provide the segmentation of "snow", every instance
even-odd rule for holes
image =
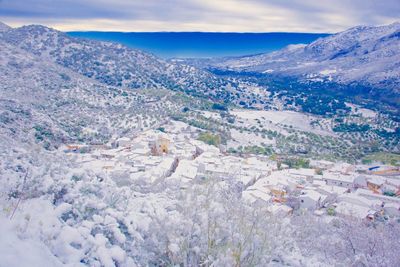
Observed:
[[[281,205],[276,204],[269,206],[268,209],[270,212],[279,216],[286,216],[290,214],[288,213],[291,213],[293,209],[285,205]]]
[[[347,192],[348,190],[347,188],[331,185],[325,185],[327,184],[318,187],[319,190],[322,190],[322,192],[325,192],[333,194],[341,195]]]
[[[337,72],[336,69],[328,69],[320,71],[321,76],[322,75],[326,75],[333,74]]]
[[[251,190],[253,189],[249,188],[247,190],[243,192],[242,197],[244,199],[251,202],[255,202],[256,200],[260,200],[264,201],[268,203],[272,198],[270,194],[269,194],[265,191],[261,191],[257,189]]]
[[[365,219],[370,213],[370,209],[367,207],[362,206],[346,202],[342,202],[338,203],[336,208],[335,209],[336,212],[341,215],[353,217],[360,219]]]
[[[330,172],[324,172],[322,176],[322,179],[329,181],[340,182],[347,183],[344,185],[349,184],[353,184],[355,177],[355,175],[346,175]]]
[[[319,201],[323,201],[326,197],[326,196],[321,194],[316,191],[312,190],[304,190],[303,193],[305,194],[300,197],[308,197],[314,201],[316,202]]]
[[[268,69],[262,72],[263,73],[272,73],[275,71],[272,69]]]
[[[285,110],[283,111],[267,110],[263,111],[253,110],[232,110],[231,113],[236,116],[240,119],[245,120],[248,125],[257,125],[256,120],[260,120],[267,129],[276,130],[280,132],[286,132],[281,130],[284,125],[291,126],[296,129],[303,131],[311,132],[323,135],[334,135],[332,131],[328,130],[324,130],[312,127],[310,123],[316,119],[316,117],[309,115],[304,114],[297,112]],[[264,142],[268,143],[268,140],[264,140]]]
[[[33,238],[27,238],[21,239],[17,234],[15,230],[15,225],[13,221],[1,214],[0,217],[0,234],[1,238],[0,247],[0,266],[12,266],[29,267],[58,266],[64,266],[60,260],[51,253],[46,245],[41,240]]]

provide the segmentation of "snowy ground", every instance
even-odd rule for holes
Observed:
[[[280,129],[284,126],[292,127],[295,129],[303,131],[311,132],[322,135],[333,135],[333,132],[327,129],[322,129],[318,127],[312,127],[311,122],[317,119],[316,117],[293,111],[277,111],[271,110],[265,111],[243,110],[234,110],[230,112],[239,118],[238,119],[246,123],[250,126],[255,125],[263,125],[265,128],[275,130]],[[261,124],[257,122],[258,119],[261,123]]]
[[[371,109],[363,108],[357,105],[349,103],[346,103],[346,106],[350,107],[353,113],[356,114],[358,114],[357,113],[362,115],[362,117],[367,118],[375,118],[377,115],[377,113]]]
[[[227,145],[229,149],[229,147],[248,146],[259,146],[262,144],[268,145],[272,145],[276,142],[267,138],[263,138],[261,134],[256,135],[255,133],[243,132],[238,131],[240,130],[233,129],[230,131],[232,139],[228,140]]]

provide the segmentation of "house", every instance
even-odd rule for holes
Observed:
[[[383,193],[383,194],[396,195],[397,190],[398,192],[398,187],[392,185],[386,182],[387,183],[383,184],[381,188],[380,188]]]
[[[349,188],[350,189],[354,187],[354,178],[356,178],[352,175],[347,175],[334,173],[330,172],[325,172],[327,173],[324,173],[321,179],[326,182],[327,185],[331,185]]]
[[[294,178],[300,179],[304,179],[312,183],[316,174],[314,169],[310,169],[302,168],[300,169],[289,169],[288,171],[290,176]]]
[[[385,203],[383,208],[384,210],[384,214],[389,216],[392,217],[400,217],[400,203]]]
[[[289,178],[285,181],[287,182],[287,187],[286,187],[289,191],[293,191],[297,189],[304,189],[306,182],[303,180],[297,180],[293,178]]]
[[[146,169],[146,165],[141,163],[137,163],[136,165],[135,163],[135,167],[136,167],[138,172],[144,172]]]
[[[372,177],[367,180],[367,185],[368,189],[369,189],[375,193],[381,193],[381,188],[385,182],[385,180],[379,177]]]
[[[365,188],[369,187],[367,185],[367,177],[364,175],[360,175],[355,178],[353,184],[354,182],[354,187],[357,188]]]
[[[112,165],[106,165],[101,168],[107,171],[115,169],[114,168],[114,166]]]
[[[323,209],[318,209],[314,211],[313,214],[320,217],[324,215],[325,214],[325,210]]]
[[[111,152],[106,151],[102,151],[104,152],[101,152],[101,157],[105,159],[113,159],[115,156],[115,154]]]
[[[398,190],[400,190],[400,179],[390,178],[386,178],[385,181],[385,185],[390,186],[394,188],[396,188],[395,193]]]
[[[91,155],[91,157],[94,159],[99,159],[103,156],[101,156],[101,152],[98,150],[94,151]]]
[[[119,147],[128,147],[130,145],[131,141],[131,139],[127,137],[123,137],[116,140],[116,146]]]
[[[257,201],[265,203],[270,203],[272,199],[271,195],[268,194],[268,192],[254,188],[256,189],[251,188],[253,189],[248,189],[242,192],[242,198],[250,202],[251,203],[257,202]]]
[[[65,146],[65,148],[64,152],[77,152],[82,148],[85,146],[78,144],[69,144]]]
[[[282,204],[274,204],[267,207],[268,211],[275,215],[279,216],[280,217],[286,217],[291,215],[293,211],[294,210],[290,207],[286,205]]]
[[[256,173],[246,172],[241,174],[240,174],[238,178],[243,184],[246,187],[248,187],[252,185],[259,179],[260,179],[261,175]],[[230,174],[233,176],[236,174]]]
[[[277,185],[276,185],[269,187],[271,194],[273,197],[273,201],[275,202],[282,203],[286,202],[286,195],[287,193],[283,185],[279,184]]]
[[[373,220],[376,211],[370,209],[370,208],[347,202],[340,202],[336,205],[335,210],[336,214],[339,216],[350,218],[363,219],[368,219]]]
[[[351,193],[340,195],[337,197],[338,201],[345,202],[374,209],[380,209],[382,206],[382,200],[376,199],[378,198],[368,198],[364,195],[359,192],[361,191],[365,191],[369,192],[369,190],[362,189],[358,189],[355,193]],[[373,195],[372,192],[371,195]]]
[[[176,169],[179,163],[179,160],[172,157],[166,157],[168,158],[164,158],[162,162],[158,165],[156,169],[159,173],[159,176],[163,178],[165,178],[171,176],[172,174]]]
[[[165,137],[159,136],[158,139],[150,141],[149,144],[150,149],[153,156],[159,156],[165,153],[166,155],[169,151],[170,140],[169,139]]]
[[[180,160],[179,163],[176,168],[174,173],[172,174],[174,177],[175,178],[182,178],[186,179],[191,180],[195,179],[198,173],[198,168],[195,164],[194,166],[190,160]]]
[[[331,185],[322,185],[316,188],[317,193],[318,192],[325,195],[342,195],[349,192],[350,190],[344,187],[342,187]]]
[[[304,190],[300,196],[298,198],[300,202],[300,208],[304,209],[313,210],[322,207],[323,203],[327,196],[319,193],[317,191],[311,190]]]
[[[393,176],[400,175],[400,167],[388,166],[375,166],[368,169],[368,173],[374,175],[389,176]]]
[[[105,144],[99,143],[91,143],[90,145],[90,149],[93,150],[104,150],[109,149],[112,147]]]
[[[387,195],[378,194],[374,193],[369,190],[365,189],[358,189],[356,192],[358,195],[364,197],[368,199],[382,202],[382,201],[386,203],[391,202],[396,203],[400,203],[400,198],[396,197],[386,196]]]
[[[146,148],[145,147],[145,146],[142,142],[138,142],[136,141],[130,144],[131,150],[142,149]]]

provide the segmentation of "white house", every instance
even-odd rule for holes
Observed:
[[[361,176],[357,176],[354,180],[354,187],[357,188],[367,188],[367,177],[364,175],[359,175]]]
[[[314,169],[310,169],[302,168],[300,169],[289,169],[288,172],[291,177],[299,179],[304,179],[308,181],[309,182],[313,182],[314,177],[316,174]]]
[[[300,208],[303,209],[313,210],[321,207],[323,203],[323,201],[328,197],[325,195],[321,194],[316,191],[312,190],[304,190],[300,196],[298,198],[300,202]]]
[[[176,169],[173,175],[174,177],[172,178],[182,178],[186,179],[191,180],[195,179],[198,173],[198,166],[193,165],[190,160],[180,160],[179,164]]]
[[[384,206],[384,214],[393,217],[400,217],[400,204],[398,203],[385,203]]]
[[[292,214],[293,210],[292,208],[286,205],[282,204],[275,204],[268,206],[268,211],[275,215],[282,217],[284,217],[288,216]]]
[[[400,198],[383,195],[374,193],[372,191],[364,189],[358,189],[356,192],[358,195],[371,200],[378,201],[388,203],[386,202],[400,203]]]
[[[342,195],[348,192],[350,190],[344,187],[342,187],[331,185],[322,185],[315,189],[319,192],[319,193],[327,195]]]
[[[251,203],[258,201],[266,203],[270,203],[272,198],[272,197],[267,191],[263,191],[258,189],[248,189],[242,192],[242,198],[250,202]]]
[[[373,218],[373,216],[376,212],[367,207],[347,202],[339,202],[336,206],[335,211],[338,216],[346,217],[350,217],[360,219]]]
[[[338,196],[338,200],[342,202],[345,202],[374,209],[380,209],[382,205],[382,201],[377,199],[369,199],[359,193],[360,190],[364,190],[364,189],[359,189],[358,188],[357,193],[351,193],[340,195]],[[365,190],[365,191],[369,191],[367,190]]]
[[[328,184],[326,185],[331,185],[349,188],[353,188],[354,186],[354,181],[355,177],[352,175],[337,174],[329,172],[327,172],[323,174],[322,179],[323,180]]]
[[[117,147],[128,147],[130,144],[131,143],[131,139],[127,137],[124,137],[117,139],[116,144],[117,142]]]

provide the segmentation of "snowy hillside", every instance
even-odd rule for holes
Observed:
[[[0,41],[1,54],[0,54],[1,102],[2,111],[0,124],[11,132],[14,137],[19,136],[23,139],[29,131],[46,144],[50,146],[56,146],[61,143],[87,139],[93,142],[103,142],[109,139],[112,134],[108,129],[111,124],[121,121],[135,121],[135,116],[143,112],[143,104],[147,98],[130,90],[123,90],[115,87],[105,86],[93,80],[39,57],[6,43]],[[118,127],[118,131],[129,129],[130,125],[123,122],[124,126]],[[85,134],[85,128],[90,128],[93,134]],[[126,118],[123,114],[131,114]]]
[[[0,36],[3,40],[31,53],[45,57],[52,61],[89,77],[94,78],[105,84],[115,86],[121,86],[129,88],[164,88],[186,92],[193,95],[209,95],[215,98],[220,98],[229,94],[224,88],[228,85],[227,81],[216,77],[210,73],[190,66],[169,63],[155,56],[139,50],[131,49],[119,44],[74,38],[63,33],[40,25],[31,25],[5,31]]]
[[[299,77],[310,80],[324,80],[345,83],[358,83],[380,88],[390,88],[398,92],[398,85],[400,81],[400,22],[385,26],[373,27],[360,26],[318,40],[308,45],[294,45],[278,51],[266,54],[223,60],[219,62],[211,62],[212,67],[223,69],[264,73]]]

